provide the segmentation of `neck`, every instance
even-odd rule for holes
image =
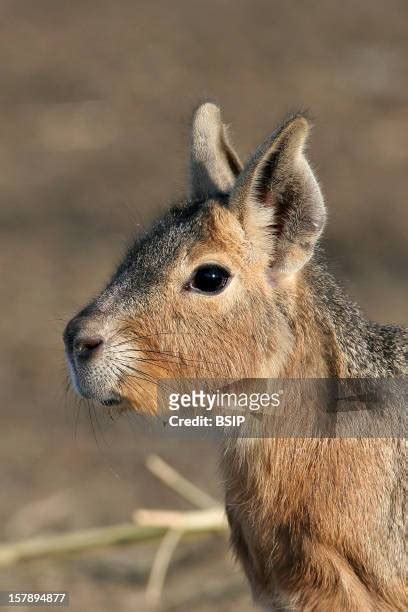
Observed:
[[[333,296],[333,287],[328,287],[330,281],[337,288],[330,276],[323,279],[324,288],[316,288],[316,277],[312,277],[306,273],[298,278],[292,286],[284,291],[280,297],[281,302],[280,309],[285,319],[284,333],[286,340],[279,345],[288,347],[277,371],[276,367],[271,369],[269,375],[281,378],[319,378],[347,376],[347,370],[339,336],[339,317],[335,318],[329,308],[322,305],[319,300],[319,292],[326,293]],[[322,275],[318,279],[322,283]]]

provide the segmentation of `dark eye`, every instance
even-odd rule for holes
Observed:
[[[216,264],[208,264],[200,267],[195,271],[189,283],[188,288],[192,289],[199,292],[210,294],[215,294],[221,292],[226,286],[231,276],[230,272],[226,269]]]

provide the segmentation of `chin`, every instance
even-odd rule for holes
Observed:
[[[72,377],[74,388],[78,394],[85,399],[94,401],[106,407],[119,406],[123,400],[122,396],[115,390],[109,388],[107,389],[103,389],[99,382],[94,384],[90,379],[83,380],[76,374]]]

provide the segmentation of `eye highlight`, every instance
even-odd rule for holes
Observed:
[[[223,291],[231,278],[231,273],[225,268],[217,264],[204,264],[195,270],[187,286],[187,289],[195,291],[199,293],[215,295]]]

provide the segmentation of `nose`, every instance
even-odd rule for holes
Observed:
[[[64,340],[67,351],[69,354],[82,361],[86,361],[90,359],[100,352],[104,342],[103,338],[98,335],[91,335],[85,331],[86,325],[83,317],[76,317],[68,323],[64,332]]]

